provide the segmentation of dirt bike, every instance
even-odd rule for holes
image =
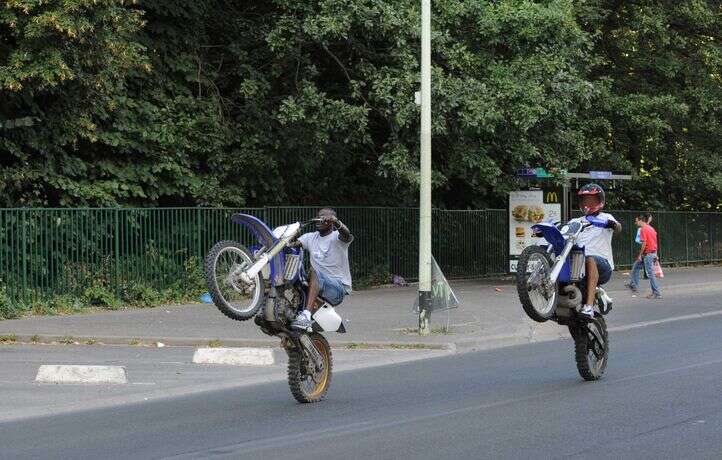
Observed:
[[[612,308],[612,301],[600,286],[595,294],[594,319],[578,313],[586,296],[585,262],[586,258],[584,248],[575,245],[581,233],[593,226],[606,228],[607,224],[606,220],[589,216],[583,219],[571,221],[565,225],[550,223],[540,223],[531,227],[535,235],[543,237],[547,244],[529,246],[522,251],[517,266],[517,290],[523,309],[530,318],[538,322],[552,320],[568,327],[575,344],[575,359],[578,371],[585,380],[592,381],[601,378],[606,368],[609,354],[609,340],[606,323],[604,317]]]
[[[321,331],[346,332],[342,319],[325,299],[319,297],[321,305],[312,316],[312,327],[307,330],[291,329],[291,323],[306,303],[308,288],[308,282],[303,263],[304,250],[289,246],[300,234],[304,227],[320,221],[316,219],[281,226],[271,231],[268,226],[256,217],[244,214],[235,214],[231,219],[234,223],[246,226],[259,243],[249,249],[234,241],[221,241],[215,244],[206,256],[205,267],[207,284],[212,301],[222,313],[231,319],[243,321],[253,318],[255,323],[266,335],[281,337],[281,344],[288,356],[288,381],[292,395],[301,403],[318,402],[326,396],[332,377],[332,351]]]

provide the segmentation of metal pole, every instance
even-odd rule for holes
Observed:
[[[571,216],[571,212],[570,205],[571,202],[570,197],[570,190],[571,184],[569,180],[565,179],[563,186],[562,211],[561,221],[565,223],[569,221]]]
[[[421,146],[420,159],[420,218],[419,251],[419,335],[426,335],[430,334],[431,278],[431,225],[432,221],[431,198],[431,0],[422,0],[421,49],[421,117],[420,142]]]

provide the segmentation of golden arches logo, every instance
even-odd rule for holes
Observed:
[[[559,203],[558,193],[551,191],[546,193],[546,202],[549,203]]]

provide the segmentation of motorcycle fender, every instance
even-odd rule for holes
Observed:
[[[319,332],[324,331],[346,333],[342,318],[338,314],[333,307],[327,305],[318,309],[314,314],[312,318],[314,322],[313,327],[315,331],[318,327]]]

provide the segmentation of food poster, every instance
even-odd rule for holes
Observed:
[[[555,190],[536,190],[534,191],[517,191],[509,193],[509,237],[510,259],[510,272],[515,273],[518,257],[526,246],[544,244],[545,240],[541,238],[533,237],[531,228],[534,224],[545,221],[561,221],[561,205],[560,201],[561,193]]]

